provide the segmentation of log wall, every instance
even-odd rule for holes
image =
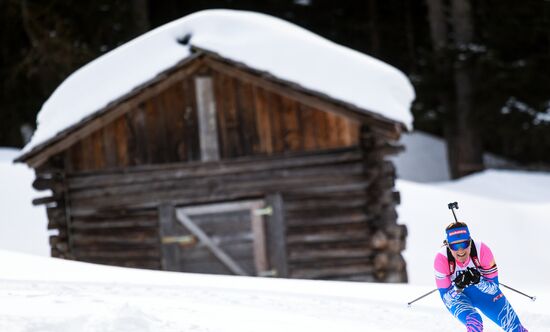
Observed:
[[[49,188],[62,187],[64,191],[55,193],[69,197],[65,206],[56,207],[53,211],[64,211],[63,216],[50,219],[52,227],[60,230],[60,235],[52,239],[52,255],[99,263],[158,269],[161,261],[161,246],[159,238],[158,206],[168,202],[176,207],[216,202],[263,198],[272,193],[281,193],[283,198],[288,268],[288,277],[299,278],[380,281],[406,281],[405,265],[400,253],[404,249],[405,227],[396,224],[395,206],[399,198],[392,190],[395,173],[391,163],[383,160],[383,156],[391,150],[387,144],[380,142],[367,130],[362,131],[363,148],[357,147],[313,153],[300,153],[277,157],[264,158],[252,157],[223,162],[176,164],[136,167],[122,171],[72,173],[48,183]],[[187,257],[187,264],[211,264],[203,254]],[[60,220],[55,226],[52,220]],[[47,177],[45,172],[40,178]]]

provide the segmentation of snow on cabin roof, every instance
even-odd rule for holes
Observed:
[[[54,92],[44,104],[37,117],[37,129],[29,143],[24,147],[20,156],[45,143],[67,128],[78,123],[90,115],[104,108],[111,102],[118,99],[191,55],[191,47],[204,49],[257,70],[267,72],[277,78],[295,83],[307,89],[325,94],[331,98],[353,105],[360,109],[377,113],[386,118],[402,123],[410,129],[412,125],[410,106],[415,96],[413,88],[406,76],[394,67],[367,55],[337,44],[286,21],[260,13],[230,10],[206,10],[189,15],[146,33],[83,66],[68,77]]]

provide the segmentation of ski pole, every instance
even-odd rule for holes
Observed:
[[[438,288],[434,289],[427,293],[417,298],[412,301],[407,303],[407,305],[409,308],[412,304],[413,303],[431,294],[437,290],[437,289]]]
[[[456,215],[454,211],[455,207],[457,209],[459,209],[458,204],[458,202],[452,202],[448,204],[448,208],[451,209],[452,212],[456,223],[457,222],[458,222]]]
[[[533,301],[537,300],[535,296],[530,296],[522,292],[517,290],[502,283],[499,284],[506,288],[518,293],[529,298]]]

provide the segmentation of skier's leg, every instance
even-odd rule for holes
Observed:
[[[473,305],[469,297],[462,293],[458,293],[453,290],[447,293],[443,296],[443,300],[448,310],[467,327],[467,332],[483,332],[483,324],[481,316]]]
[[[508,332],[528,332],[522,325],[516,313],[502,292],[496,284],[483,281],[473,287],[468,287],[468,294],[471,299],[474,306],[480,309],[483,314],[493,321],[505,331]]]

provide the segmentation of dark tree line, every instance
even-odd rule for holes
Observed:
[[[190,13],[207,8],[231,8],[264,12],[295,23],[334,41],[374,56],[397,67],[407,74],[415,86],[417,98],[413,106],[416,128],[444,137],[448,142],[452,176],[458,177],[483,168],[482,151],[490,151],[525,164],[550,163],[550,58],[550,0],[483,0],[340,0],[198,0],[194,1],[106,0],[95,1],[57,0],[0,0],[0,146],[23,146],[21,127],[26,124],[33,127],[37,111],[57,86],[72,72],[84,64],[148,30]]]

